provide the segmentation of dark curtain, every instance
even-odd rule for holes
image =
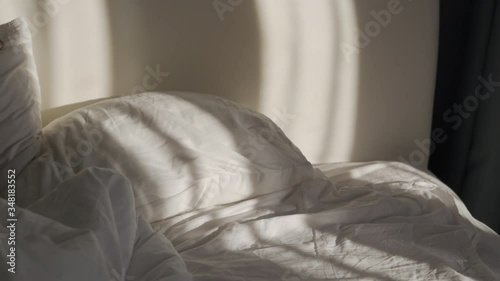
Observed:
[[[461,198],[474,216],[500,234],[500,11],[499,0],[440,0],[440,29],[438,67],[433,115],[432,134],[439,136],[434,138],[434,151],[430,156],[429,169],[439,178],[452,188]]]

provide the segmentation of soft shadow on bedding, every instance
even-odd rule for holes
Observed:
[[[42,111],[42,127],[44,127],[54,120],[65,115],[83,107],[91,105],[96,103],[111,98],[100,98],[102,99],[91,100],[87,101],[53,108]]]
[[[202,196],[203,185],[194,188],[184,183],[191,200],[185,200],[180,209],[187,211],[177,215],[177,200],[167,200],[174,192],[185,191],[170,185],[181,177],[197,180],[207,177],[206,171],[213,171],[206,164],[220,165],[220,162],[202,162],[191,161],[194,154],[190,152],[197,149],[196,139],[205,147],[215,148],[221,140],[220,132],[226,131],[221,141],[230,147],[230,152],[245,154],[239,150],[238,142],[246,141],[229,125],[228,118],[244,119],[244,111],[236,111],[237,107],[214,98],[220,107],[215,107],[194,95],[175,95],[165,99],[161,93],[153,93],[148,95],[134,96],[115,101],[106,101],[90,109],[79,111],[73,118],[77,125],[61,120],[60,127],[52,127],[48,130],[57,139],[58,132],[67,130],[68,144],[80,139],[79,133],[86,130],[80,126],[102,126],[103,136],[101,146],[86,164],[96,164],[120,170],[133,182],[139,182],[145,186],[133,186],[138,209],[154,227],[170,239],[193,272],[204,273],[211,270],[228,270],[234,274],[251,272],[256,267],[266,268],[272,276],[281,273],[281,280],[300,280],[300,270],[285,267],[300,260],[300,265],[317,265],[312,271],[315,278],[338,275],[345,277],[346,272],[355,276],[378,280],[388,280],[381,271],[376,272],[365,267],[361,271],[349,256],[352,245],[348,244],[345,249],[337,245],[337,237],[341,233],[340,243],[347,241],[363,250],[353,253],[353,259],[377,258],[376,253],[383,257],[401,256],[406,262],[412,263],[411,253],[396,245],[388,248],[380,241],[391,240],[385,233],[374,233],[375,238],[366,243],[365,228],[374,232],[383,220],[377,210],[384,209],[383,215],[391,214],[405,219],[406,204],[426,208],[426,197],[416,203],[400,199],[402,204],[385,204],[388,202],[374,202],[371,189],[376,187],[379,191],[385,187],[364,180],[361,176],[378,171],[387,164],[372,164],[365,170],[362,164],[353,165],[335,173],[343,176],[334,179],[334,185],[321,186],[322,181],[316,181],[308,185],[307,179],[300,185],[286,185],[287,189],[270,191],[264,195],[247,198],[238,197],[241,201],[231,202],[211,208],[210,203],[203,214],[190,211],[198,208],[196,197]],[[355,216],[354,220],[337,213],[328,213],[351,204],[351,200],[372,206],[378,220],[372,224],[371,212]],[[283,265],[278,265],[282,257],[266,254],[261,258],[258,251],[270,248],[293,255],[294,261],[285,260]],[[245,232],[247,240],[254,241],[255,247],[246,241],[241,248],[230,239],[234,232],[227,233],[235,226],[238,231],[233,235],[236,240]],[[216,136],[203,138],[203,131],[199,124],[206,124],[208,118],[211,124],[224,124],[212,127]],[[406,178],[398,175],[396,168],[391,174],[383,174],[382,179],[390,176],[409,180],[420,177],[415,170],[406,171]],[[291,227],[289,237],[278,227],[287,227],[287,221],[299,224],[304,231],[298,233]],[[263,126],[258,119],[244,123],[245,132],[254,127]],[[151,154],[161,150],[168,154],[165,162]],[[251,181],[250,187],[256,191],[263,186],[252,178],[246,179]],[[207,154],[210,159],[232,159],[233,154],[229,153],[220,158],[213,154]],[[346,197],[337,189],[344,184],[351,186]],[[214,229],[215,233],[206,237],[197,230]],[[174,124],[157,116],[178,118],[180,122]],[[176,169],[174,181],[170,179],[169,169]],[[248,164],[262,164],[262,159],[257,158]],[[223,110],[230,108],[240,114],[233,115]],[[403,190],[391,197],[397,201]],[[312,200],[311,207],[306,208],[305,200]],[[212,258],[219,260],[221,264],[210,264]],[[418,261],[420,266],[426,268],[425,263],[433,261]],[[229,145],[226,138],[231,138],[236,146]],[[214,251],[223,251],[225,256],[219,257]],[[237,182],[226,188],[239,188]],[[230,208],[241,203],[244,208]],[[400,224],[394,222],[391,228],[398,228]],[[183,128],[176,125],[186,126],[188,132],[184,133]],[[285,149],[288,155],[294,155],[293,151]],[[360,232],[359,239],[355,232],[359,226]],[[302,276],[307,276],[307,270],[302,269]],[[184,163],[177,163],[172,159],[180,159]],[[160,107],[162,100],[168,107]],[[314,215],[325,211],[319,218]],[[203,215],[207,220],[197,220]],[[275,147],[277,152],[284,147]],[[416,218],[410,214],[408,220]],[[214,142],[216,146],[205,145]],[[445,224],[457,225],[451,221]],[[230,259],[226,265],[224,258]],[[285,141],[277,138],[278,143]],[[254,136],[249,133],[242,136]],[[196,253],[202,253],[202,259]]]
[[[336,268],[348,271],[360,278],[369,278],[375,280],[393,280],[379,273],[362,270],[360,270],[344,262],[340,259],[335,257],[335,252],[327,255],[315,255],[304,251],[292,245],[280,244],[273,243],[262,237],[258,230],[253,229],[252,234],[257,242],[266,247],[274,247],[288,250],[305,259],[319,260],[330,265],[334,273]],[[294,273],[292,269],[284,267],[270,260],[261,260],[262,266],[272,264],[274,268],[281,268],[283,273],[280,280],[301,280],[298,274]],[[220,228],[214,233],[202,241],[197,245],[200,246],[226,229],[227,225]],[[248,255],[241,252],[235,252],[227,250],[225,257],[232,256],[231,260],[238,257]],[[287,201],[290,197],[302,192],[296,187],[290,189],[289,195],[284,197],[283,201]],[[301,210],[299,206],[298,208],[288,213],[282,213],[278,215],[306,214],[309,211]],[[402,256],[406,255],[402,252],[387,252],[386,249],[373,249],[384,253]],[[369,182],[360,181],[359,179],[347,178],[359,185],[369,185]],[[184,154],[182,144],[176,142],[176,149],[179,154]],[[212,113],[202,106],[197,104],[191,103],[200,110],[210,114]],[[143,126],[149,126],[151,130],[157,132],[162,130],[157,127],[150,127],[150,124],[143,124]],[[191,167],[191,172],[194,173],[200,168],[195,167]],[[214,214],[212,214],[212,220],[216,220],[219,218]],[[314,223],[310,222],[311,229],[315,229]],[[162,229],[162,233],[167,233],[169,229]],[[169,136],[163,135],[164,139],[171,139]],[[354,241],[362,245],[363,241]],[[175,226],[182,230],[183,226]],[[219,118],[216,114],[213,118]],[[185,229],[179,232],[189,231]],[[256,185],[259,183],[255,182],[252,184]],[[172,237],[167,236],[167,238],[172,239]],[[259,197],[254,198],[258,201]],[[343,226],[339,223],[338,227]],[[262,219],[265,217],[261,217],[257,219]],[[194,266],[188,262],[188,265]],[[315,279],[306,279],[310,281]],[[331,234],[336,236],[336,233]],[[408,256],[409,260],[412,257]],[[184,253],[181,251],[181,255]],[[329,232],[324,230],[322,231]]]
[[[191,160],[191,156],[188,149],[180,142],[174,139],[173,137],[163,133],[161,128],[159,128],[155,122],[146,123],[144,119],[140,116],[141,112],[132,108],[128,110],[121,108],[121,112],[128,115],[138,115],[133,117],[135,121],[142,123],[136,125],[141,126],[148,129],[148,130],[157,134],[163,139],[167,141],[166,145],[171,146],[172,150],[176,151],[176,157],[182,161],[191,162],[189,166],[189,173],[192,179],[198,174],[199,168]],[[128,165],[126,173],[129,174],[129,173],[146,180],[148,186],[148,190],[153,189],[153,194],[161,194],[161,189],[170,188],[167,186],[159,186],[155,184],[154,176],[146,166],[135,165],[134,169]],[[153,206],[157,205],[157,203],[161,204],[161,202],[151,202],[152,206],[146,205],[140,205],[136,206],[142,211],[140,211],[145,217],[149,217],[153,215]],[[134,188],[134,192],[137,199],[147,198],[150,194],[143,191],[139,188]],[[119,140],[110,138],[105,141],[107,141],[114,145],[120,146]],[[123,153],[127,153],[127,157],[134,158],[133,154],[125,152]],[[196,195],[192,194],[192,200],[194,201]],[[134,163],[141,163],[137,159]],[[152,224],[154,221],[150,221]]]

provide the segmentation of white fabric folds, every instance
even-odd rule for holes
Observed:
[[[28,164],[17,178],[17,274],[4,277],[25,280],[259,280],[500,280],[500,236],[473,218],[458,197],[445,185],[430,175],[400,163],[386,162],[334,164],[312,166],[274,123],[264,116],[217,97],[190,93],[172,92],[168,93],[150,93],[109,100],[74,112],[55,121],[43,130],[44,142],[40,156]],[[2,258],[6,257],[9,229],[2,225],[0,232]],[[6,209],[7,201],[0,199],[1,210]]]

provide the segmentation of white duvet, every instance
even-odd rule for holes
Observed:
[[[102,102],[60,118],[44,129],[42,154],[17,175],[16,274],[8,273],[2,261],[1,280],[329,280],[500,280],[500,237],[471,216],[463,204],[450,189],[430,175],[400,163],[384,162],[318,165],[313,167],[273,123],[263,116],[216,97],[186,93],[149,93]],[[0,231],[2,258],[6,259],[9,230],[2,224]],[[8,201],[0,199],[3,211]],[[5,221],[6,212],[2,211],[1,219]]]

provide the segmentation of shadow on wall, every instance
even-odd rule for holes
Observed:
[[[112,92],[116,95],[123,95],[145,91],[180,90],[214,94],[239,102],[256,110],[259,103],[260,75],[260,45],[259,28],[254,1],[232,1],[234,6],[228,4],[215,6],[213,1],[186,0],[180,1],[171,0],[167,1],[154,0],[148,1],[146,6],[142,1],[114,1],[107,1],[112,40]]]
[[[386,24],[377,23],[380,30],[373,31],[374,13],[380,14],[393,0],[319,0],[312,2],[300,0],[260,0],[228,1],[170,0],[89,2],[74,0],[60,7],[60,11],[35,39],[35,53],[48,52],[44,56],[37,55],[45,108],[93,99],[152,91],[180,90],[213,94],[227,98],[265,114],[275,121],[312,163],[381,160],[398,160],[399,155],[406,157],[418,147],[413,141],[429,136],[437,45],[437,2],[432,0],[421,1],[399,0],[401,12],[393,13]],[[342,47],[345,43],[355,44],[357,29],[369,34],[368,43],[347,57]],[[44,123],[51,121],[44,115]]]
[[[432,108],[437,56],[437,44],[438,10],[436,4],[430,1],[413,2],[409,0],[393,1],[371,1],[355,0],[357,15],[357,26],[363,33],[364,38],[360,39],[363,43],[359,56],[359,74],[358,93],[351,160],[356,161],[365,161],[370,159],[387,160],[401,160],[408,161],[410,152],[421,148],[414,142],[423,140],[429,134],[432,115]],[[411,164],[423,168],[427,166],[427,157],[413,159]]]

